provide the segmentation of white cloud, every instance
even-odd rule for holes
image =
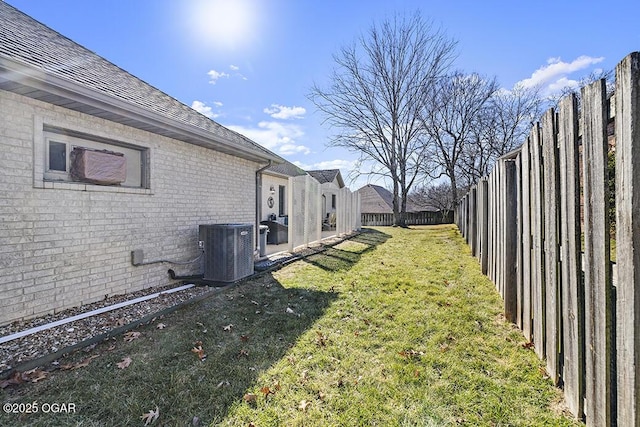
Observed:
[[[209,83],[212,84],[216,84],[217,80],[224,77],[227,78],[229,77],[229,74],[224,72],[220,72],[215,70],[211,70],[206,74],[208,74],[210,78]]]
[[[271,106],[262,110],[267,114],[269,114],[272,118],[285,120],[290,119],[298,119],[303,118],[306,113],[306,109],[304,107],[292,106],[294,107],[289,107],[276,104],[271,104]]]
[[[205,116],[213,119],[214,118],[219,116],[219,114],[214,113],[211,107],[207,105],[203,102],[196,100],[192,102],[191,108],[192,108]],[[219,106],[223,105],[222,104],[222,103],[214,103],[214,105]]]
[[[548,94],[565,87],[577,84],[577,80],[572,80],[567,77],[578,71],[587,69],[592,66],[603,61],[605,57],[592,57],[583,55],[570,62],[565,62],[558,58],[549,58],[546,65],[541,67],[532,73],[532,76],[515,84],[527,88],[538,86],[543,87],[543,92]]]
[[[240,67],[237,66],[232,64],[228,67],[233,71],[239,71]]]
[[[353,161],[338,159],[333,159],[335,160],[322,161],[314,163],[304,163],[297,161],[292,162],[302,169],[307,170],[319,170],[340,169],[343,171],[350,171],[354,169],[357,165],[358,161]],[[347,177],[343,173],[343,178]]]
[[[306,155],[311,153],[311,150],[307,147],[303,145],[288,144],[284,144],[278,148],[279,154],[287,156],[287,155],[302,154]]]
[[[244,135],[252,140],[269,149],[283,155],[302,154],[308,154],[312,151],[307,147],[297,143],[296,140],[302,138],[305,134],[301,127],[293,124],[270,121],[261,121],[257,127],[233,126],[226,126],[229,128]]]

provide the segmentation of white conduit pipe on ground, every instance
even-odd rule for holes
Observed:
[[[168,294],[194,287],[193,283],[168,290],[159,292],[116,304],[73,316],[36,327],[9,335],[0,338],[0,344],[14,340],[31,334],[49,329],[75,321],[124,307],[158,297],[163,294]]]

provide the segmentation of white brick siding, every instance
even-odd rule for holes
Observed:
[[[16,320],[37,316],[96,301],[108,296],[169,284],[167,269],[173,267],[169,263],[135,267],[131,265],[130,252],[135,249],[144,249],[145,261],[157,259],[186,260],[197,257],[198,224],[235,222],[255,223],[255,173],[260,164],[79,113],[0,90],[0,308],[0,325]],[[129,190],[72,183],[52,183],[42,181],[43,161],[41,135],[43,123],[138,145],[149,149],[150,189]],[[199,265],[174,267],[178,273],[193,274],[200,272]]]

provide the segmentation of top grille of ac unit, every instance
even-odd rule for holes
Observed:
[[[233,282],[253,274],[253,224],[210,224],[199,226],[199,235],[204,247],[204,279],[219,282]]]

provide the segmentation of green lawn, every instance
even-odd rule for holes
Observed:
[[[3,402],[75,403],[75,414],[33,414],[22,417],[0,413],[0,425],[68,426],[143,425],[142,415],[158,408],[159,417],[150,425],[325,426],[414,426],[467,425],[471,426],[580,425],[561,413],[562,394],[544,376],[544,368],[517,329],[503,320],[500,299],[490,281],[481,274],[477,263],[454,227],[380,228],[369,230],[324,252],[288,265],[273,273],[242,283],[137,330],[141,336],[129,342],[120,337],[97,346],[92,352],[73,355],[75,363],[96,354],[87,367],[50,373],[45,380],[0,392]],[[128,356],[132,364],[122,369],[116,365]]]

